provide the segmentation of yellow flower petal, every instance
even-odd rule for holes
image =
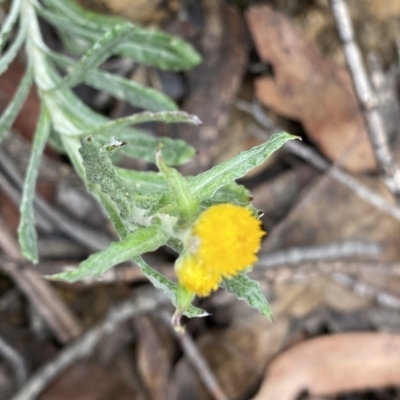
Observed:
[[[190,248],[187,255],[183,256],[178,271],[178,277],[181,285],[191,292],[201,296],[207,296],[212,290],[216,290],[221,279],[233,277],[253,264],[257,259],[256,253],[260,247],[261,238],[265,234],[262,230],[260,221],[253,216],[250,210],[243,207],[231,204],[219,204],[210,207],[202,213],[193,226]]]
[[[222,277],[215,271],[206,268],[194,257],[190,255],[186,255],[179,260],[176,272],[180,283],[188,292],[194,293],[201,297],[206,297],[213,291],[217,289]]]

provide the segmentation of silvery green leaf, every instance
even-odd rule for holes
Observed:
[[[86,26],[90,30],[103,32],[108,30],[117,24],[124,22],[122,18],[117,17],[93,12],[80,6],[73,0],[65,0],[61,1],[57,0],[44,0],[43,3],[57,14],[65,17],[68,21],[74,25]]]
[[[235,295],[238,299],[246,301],[250,306],[258,310],[262,315],[266,316],[269,320],[273,320],[272,314],[268,303],[264,295],[261,290],[259,283],[250,279],[246,274],[240,274],[230,279],[224,279],[220,285],[224,289]]]
[[[135,25],[135,29],[131,33],[128,40],[119,46],[116,50],[116,54],[130,58],[140,63],[166,70],[178,71],[188,69],[193,67],[200,63],[201,59],[200,55],[195,51],[191,45],[176,37],[155,30],[145,29]],[[115,25],[120,23],[124,20],[118,19],[108,19],[103,15],[89,12],[77,6],[73,6],[69,9],[59,1],[53,0],[46,0],[46,3],[51,7],[53,11],[43,9],[39,10],[41,14],[49,23],[53,23],[57,28],[80,36],[94,42],[99,40],[99,36],[105,33]]]
[[[2,26],[0,32],[0,51],[2,50],[4,46],[6,41],[10,34],[18,19],[19,14],[22,2],[22,0],[13,0],[11,4],[11,7],[9,12],[2,24]]]
[[[148,132],[141,130],[129,128],[124,128],[116,134],[122,141],[126,142],[126,146],[122,147],[121,152],[131,157],[140,158],[151,162],[155,162],[155,154],[157,147],[161,144],[163,147],[163,153],[165,161],[168,165],[180,165],[185,163],[195,154],[195,150],[185,142],[179,139],[173,139],[166,137],[155,137]],[[62,89],[54,92],[55,97],[54,101],[49,102],[48,106],[51,112],[54,107],[58,107],[62,109],[64,116],[63,118],[54,122],[59,132],[66,135],[75,134],[85,131],[89,132],[94,127],[111,122],[108,118],[95,112],[88,107],[77,97],[70,90]],[[95,137],[104,144],[114,132],[103,132],[99,134]],[[68,117],[68,122],[72,122],[74,130],[65,125],[65,117]],[[57,113],[53,112],[53,118],[57,118]]]
[[[90,70],[87,74],[84,80],[86,84],[111,95],[118,99],[127,101],[134,106],[136,106],[153,112],[164,111],[173,111],[178,109],[175,102],[166,95],[158,91],[148,87],[143,86],[131,80],[99,70]]]
[[[87,277],[100,277],[107,270],[118,264],[129,260],[147,252],[155,251],[167,241],[165,233],[158,226],[150,226],[148,227],[138,228],[119,242],[113,242],[110,246],[103,250],[92,255],[81,263],[76,270],[59,273],[48,278],[73,282],[84,279]]]
[[[122,146],[122,142],[112,139],[102,147],[93,137],[87,137],[82,142],[82,146],[80,149],[86,173],[87,182],[91,185],[99,185],[102,192],[108,195],[115,204],[119,211],[122,219],[126,219],[130,217],[131,211],[131,192],[130,188],[123,179],[118,176],[110,159],[110,157],[116,149]]]
[[[180,39],[155,30],[139,28],[130,34],[129,41],[120,45],[118,51],[120,55],[131,58],[139,63],[155,67],[163,70],[178,71],[193,68],[201,62],[201,58],[191,45]]]
[[[141,190],[145,192],[159,194],[168,191],[168,186],[164,178],[160,173],[151,171],[142,171],[130,170],[116,167],[115,169],[118,175],[126,181],[128,185],[135,189]]]
[[[299,137],[283,132],[281,133],[272,135],[270,139],[265,143],[246,151],[241,152],[231,159],[217,165],[209,170],[194,177],[188,178],[189,186],[193,194],[201,200],[212,197],[218,189],[244,176],[249,171],[263,162],[274,152],[280,148],[285,143],[290,140],[297,139]]]
[[[124,238],[127,236],[128,232],[124,222],[121,218],[120,212],[113,201],[108,194],[103,193],[99,187],[93,182],[89,182],[87,179],[82,157],[80,152],[81,144],[79,139],[63,135],[61,137],[63,146],[65,149],[75,169],[78,173],[83,181],[87,184],[91,192],[103,207],[110,218],[120,238]]]
[[[94,135],[98,133],[117,134],[120,129],[132,125],[150,122],[177,123],[188,123],[200,126],[201,122],[197,116],[181,111],[171,111],[151,112],[147,111],[110,121],[79,133],[80,136]]]
[[[12,100],[7,106],[5,110],[0,118],[0,143],[12,125],[21,110],[24,103],[28,95],[32,82],[32,74],[31,70],[27,70],[25,74],[17,89],[15,94]]]
[[[108,58],[111,54],[115,54],[115,49],[128,38],[130,33],[135,29],[133,25],[129,23],[124,23],[116,26],[108,32],[97,42],[90,48],[74,67],[72,71],[63,79],[59,86],[66,87],[72,87],[83,81],[88,71],[97,67]]]
[[[251,195],[249,190],[245,187],[234,182],[232,182],[229,184],[224,186],[217,190],[212,198],[202,200],[202,206],[206,205],[208,207],[214,204],[223,203],[231,203],[240,205],[244,206],[248,206],[251,199]]]
[[[162,146],[164,160],[167,165],[172,166],[179,166],[189,161],[195,153],[195,149],[184,141],[180,139],[174,139],[167,137],[157,137],[144,130],[134,129],[125,129],[118,133],[118,137],[127,143],[121,150],[122,153],[128,156],[145,160],[150,162],[155,163],[155,157],[156,151],[159,146]]]
[[[27,169],[24,184],[20,209],[20,221],[18,229],[19,239],[23,255],[34,263],[38,263],[37,238],[34,216],[33,202],[35,195],[35,190],[40,160],[51,128],[49,115],[46,109],[42,107],[38,123],[32,145],[31,155]]]
[[[173,282],[168,279],[163,275],[157,271],[153,269],[140,257],[139,257],[134,260],[140,268],[145,276],[146,276],[153,285],[153,286],[162,291],[175,307],[177,307],[177,294],[178,288],[177,284]],[[199,317],[204,317],[210,315],[205,311],[192,305],[185,310],[184,315],[190,318]]]
[[[0,58],[0,75],[7,70],[7,69],[10,64],[15,58],[23,43],[26,37],[26,26],[22,25],[19,29],[17,35],[9,47]]]
[[[130,188],[132,195],[132,202],[138,207],[148,210],[152,208],[155,203],[157,203],[161,195],[168,191],[168,187],[163,177],[158,173],[152,171],[142,172],[144,171],[129,170],[121,168],[115,168],[117,173],[126,183]]]
[[[162,174],[170,189],[172,195],[176,204],[179,215],[179,220],[182,225],[185,225],[193,221],[198,216],[198,201],[191,193],[186,179],[181,175],[179,171],[166,165],[162,157],[162,150],[158,148],[156,159],[157,166]]]

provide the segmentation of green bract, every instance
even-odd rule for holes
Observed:
[[[35,83],[41,102],[41,111],[34,138],[21,203],[21,218],[18,232],[23,255],[34,263],[38,262],[33,202],[40,158],[47,142],[68,155],[75,169],[91,192],[103,206],[112,221],[120,239],[83,261],[76,270],[55,275],[50,278],[73,282],[90,277],[99,277],[108,269],[121,262],[133,260],[154,286],[163,291],[180,312],[189,317],[206,316],[206,312],[190,305],[190,298],[182,294],[182,289],[145,263],[141,255],[165,245],[180,253],[184,249],[192,223],[205,208],[220,202],[249,206],[249,191],[234,182],[262,162],[287,141],[296,138],[286,133],[273,135],[268,142],[245,152],[195,177],[184,177],[173,167],[187,162],[194,154],[194,149],[182,140],[155,137],[146,131],[131,127],[144,122],[188,123],[197,125],[201,123],[197,117],[177,110],[176,104],[166,95],[116,75],[100,70],[99,66],[112,55],[122,55],[149,66],[174,71],[192,68],[200,62],[200,56],[191,46],[180,39],[157,31],[145,29],[121,19],[93,13],[83,9],[71,0],[43,0],[42,4],[35,0],[13,0],[10,11],[0,31],[0,49],[3,49],[18,21],[18,31],[6,51],[0,56],[0,74],[6,70],[20,49],[25,46],[28,63],[25,74],[12,100],[0,118],[0,141],[8,131],[21,109],[31,86]],[[81,102],[71,89],[79,83],[85,83],[144,110],[128,117],[112,120],[94,111]],[[257,283],[242,274],[220,285],[271,318],[269,307]],[[67,48],[78,60],[55,53],[49,49],[43,41],[38,22],[38,15],[54,25]],[[122,169],[113,165],[110,157],[116,151],[157,164],[159,172],[146,172]],[[61,75],[58,68],[64,69],[65,74]]]

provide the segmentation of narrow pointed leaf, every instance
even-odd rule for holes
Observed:
[[[121,100],[125,100],[135,106],[151,111],[172,111],[177,110],[177,106],[173,100],[161,92],[144,86],[139,84],[134,81],[100,70],[90,69],[84,78],[84,82],[88,85],[111,95]],[[73,67],[76,63],[67,57],[58,54],[54,52],[48,52],[49,57],[57,63],[65,68]]]
[[[111,54],[115,54],[115,50],[121,42],[126,41],[133,29],[135,29],[133,25],[129,23],[125,23],[116,26],[102,37],[99,41],[95,43],[93,47],[86,52],[86,53],[74,67],[71,73],[66,76],[60,84],[59,86],[66,87],[72,87],[83,81],[88,71],[97,67],[108,58]]]
[[[156,160],[157,166],[164,177],[170,189],[172,195],[176,203],[179,214],[180,223],[184,225],[189,223],[197,217],[198,211],[198,201],[191,193],[186,179],[177,170],[166,165],[162,157],[161,148],[157,152]]]
[[[129,260],[147,252],[155,251],[167,241],[165,233],[161,231],[159,227],[153,226],[140,228],[127,235],[124,239],[119,242],[115,242],[105,249],[92,255],[80,264],[77,269],[50,276],[49,278],[57,280],[63,280],[71,282],[84,279],[87,277],[99,277],[107,270],[118,264]]]
[[[201,57],[191,45],[176,37],[154,30],[146,29],[136,26],[131,33],[128,40],[116,48],[116,54],[131,58],[140,63],[166,70],[178,71],[192,68],[200,63]],[[77,7],[72,7],[67,11],[65,5],[57,4],[56,0],[46,0],[46,3],[51,4],[53,12],[44,9],[39,12],[51,23],[55,24],[57,28],[79,35],[84,38],[94,41],[99,39],[98,35],[107,31],[116,23],[121,23],[120,19],[107,19],[103,16],[92,13],[88,14],[86,10],[82,9],[79,12]],[[82,15],[88,15],[88,19],[86,22]]]
[[[176,123],[188,123],[200,126],[201,122],[197,116],[180,111],[162,111],[157,113],[149,112],[144,112],[113,120],[93,128],[79,133],[79,136],[96,135],[94,134],[105,132],[109,134],[117,134],[119,129],[132,125],[151,122]]]
[[[41,111],[32,146],[32,149],[24,183],[20,211],[20,221],[18,231],[21,248],[23,255],[34,263],[38,263],[37,238],[34,216],[33,202],[35,195],[35,190],[40,160],[51,128],[49,115],[47,110],[43,107]]]
[[[177,307],[177,294],[178,288],[177,284],[173,282],[168,279],[163,275],[157,271],[151,268],[141,257],[138,257],[134,260],[140,268],[143,273],[149,280],[153,285],[156,288],[162,291],[175,307]],[[184,315],[190,318],[199,317],[204,317],[209,315],[206,311],[196,307],[192,305],[188,307],[184,313]]]
[[[246,151],[241,152],[231,159],[220,164],[203,173],[192,178],[188,178],[190,188],[193,194],[197,196],[200,200],[209,198],[213,196],[217,190],[233,181],[242,177],[249,171],[263,162],[274,152],[280,148],[285,143],[290,140],[299,138],[284,132],[283,133],[275,134],[265,143]]]
[[[178,108],[174,101],[164,94],[158,91],[141,85],[133,81],[103,71],[95,70],[90,70],[84,80],[86,84],[111,95],[121,100],[125,100],[134,106],[136,106],[153,112],[164,111],[174,111]]]
[[[10,10],[2,25],[0,32],[0,53],[3,48],[7,39],[13,28],[18,18],[20,9],[21,7],[22,0],[14,0],[12,2]]]
[[[0,143],[12,125],[21,110],[29,92],[32,82],[32,74],[29,69],[25,74],[13,98],[9,104],[0,118]]]
[[[65,0],[61,1],[57,0],[43,0],[44,4],[53,10],[56,14],[65,16],[67,19],[75,25],[80,25],[85,26],[89,29],[102,32],[108,30],[117,24],[124,22],[122,18],[117,17],[93,12],[87,9],[82,7],[73,0]]]
[[[26,28],[25,26],[21,26],[18,31],[18,33],[16,37],[12,43],[3,55],[1,56],[0,61],[0,75],[7,70],[8,67],[13,60],[14,60],[26,37]]]
[[[131,58],[137,62],[164,70],[177,71],[193,68],[201,62],[201,58],[191,45],[180,39],[155,30],[139,28],[130,34],[128,41],[119,46],[118,54]]]
[[[126,142],[126,146],[122,147],[121,152],[128,156],[143,159],[154,163],[156,150],[161,143],[163,147],[163,156],[167,165],[181,165],[188,161],[195,154],[195,150],[185,142],[179,139],[173,139],[166,137],[155,137],[150,133],[144,130],[129,128],[124,128],[120,131],[104,132],[95,136],[98,140],[104,143],[113,135],[117,132],[119,139]],[[55,92],[56,99],[48,104],[49,110],[53,110],[52,116],[57,130],[65,136],[81,134],[85,131],[88,132],[97,126],[106,124],[112,121],[106,117],[93,111],[69,90],[63,89]],[[56,108],[61,108],[67,117],[69,122],[73,122],[73,126],[69,125],[65,125],[65,116],[58,118]]]
[[[259,283],[250,279],[246,274],[240,274],[230,279],[224,279],[220,286],[224,289],[237,296],[238,299],[246,301],[250,306],[258,310],[262,315],[266,316],[269,320],[273,320],[271,311],[268,303],[264,295],[261,290]]]
[[[162,146],[164,160],[167,165],[172,166],[179,166],[189,161],[195,155],[195,149],[184,141],[180,139],[172,139],[168,137],[160,137],[154,136],[150,133],[144,130],[134,129],[122,130],[118,135],[119,138],[127,143],[121,150],[121,152],[128,156],[145,160],[150,162],[155,163],[155,157],[156,151],[159,146]]]

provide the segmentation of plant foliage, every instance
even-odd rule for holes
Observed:
[[[21,202],[21,218],[18,232],[23,255],[34,263],[38,262],[33,202],[40,158],[47,141],[66,154],[87,187],[103,206],[113,223],[120,239],[82,262],[76,270],[59,274],[51,277],[72,282],[90,277],[100,277],[103,272],[121,262],[133,259],[154,286],[163,291],[175,306],[179,306],[178,286],[147,265],[141,255],[166,244],[179,252],[183,249],[188,229],[200,212],[213,204],[224,202],[250,207],[249,192],[234,182],[263,161],[293,136],[283,133],[274,136],[266,143],[245,152],[195,177],[183,177],[174,167],[189,161],[195,150],[185,142],[168,138],[158,138],[134,126],[146,122],[201,124],[197,117],[177,110],[177,106],[169,97],[162,93],[101,69],[101,64],[113,55],[131,58],[135,62],[162,69],[176,71],[192,68],[200,62],[200,56],[190,45],[180,39],[155,30],[145,29],[119,18],[101,15],[83,9],[72,0],[13,0],[8,14],[0,31],[0,50],[7,48],[0,56],[0,73],[5,72],[20,50],[24,49],[28,59],[26,71],[12,100],[0,118],[0,142],[10,128],[21,109],[31,87],[35,84],[41,103],[41,111],[35,134]],[[112,120],[92,110],[81,101],[71,89],[82,82],[144,110],[124,118]],[[224,281],[221,286],[270,317],[268,305],[257,284],[243,274],[233,279]],[[115,151],[137,158],[156,163],[160,172],[128,170],[116,167],[110,158]],[[53,25],[71,56],[61,55],[50,49],[44,41],[40,30],[39,17]],[[183,313],[190,317],[208,315],[202,310],[188,305]]]

